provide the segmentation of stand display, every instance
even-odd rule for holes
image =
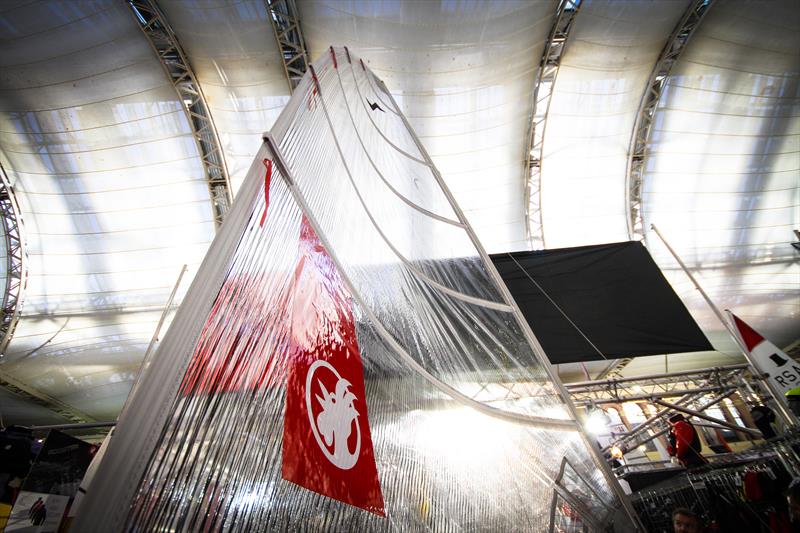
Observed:
[[[307,73],[263,145],[230,213],[172,324],[125,409],[76,523],[77,531],[199,531],[479,529],[545,531],[569,508],[570,519],[597,529],[633,530],[628,501],[619,499],[615,480],[579,429],[573,407],[528,326],[430,160],[382,82],[347,49],[332,49]]]

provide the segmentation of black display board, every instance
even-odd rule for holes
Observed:
[[[649,355],[713,350],[707,339],[662,274],[643,245],[637,241],[507,254],[494,254],[491,258],[553,364],[604,359],[583,337],[569,321],[573,322],[608,359]],[[558,307],[548,299],[532,280],[536,282]]]
[[[24,491],[66,496],[73,497],[76,493],[86,471],[98,447],[59,431],[51,429],[22,487]]]

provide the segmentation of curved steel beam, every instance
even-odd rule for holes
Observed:
[[[162,13],[155,0],[126,0],[137,22],[150,43],[175,89],[182,104],[192,130],[206,175],[214,216],[215,226],[219,228],[232,202],[232,197],[228,171],[220,141],[203,93],[183,50],[174,32]]]
[[[2,221],[6,260],[6,280],[0,312],[0,357],[2,357],[14,333],[19,317],[22,306],[22,302],[27,282],[27,255],[22,216],[12,187],[1,163],[0,166],[0,220]]]
[[[626,169],[626,211],[629,240],[644,240],[645,231],[642,214],[642,180],[653,121],[662,94],[673,67],[707,12],[715,0],[692,0],[687,10],[671,34],[660,55],[651,74],[641,100],[629,143],[628,158]]]
[[[49,410],[69,421],[73,423],[91,423],[97,421],[93,417],[29,385],[18,380],[0,368],[0,386],[13,394],[29,402]]]
[[[536,75],[531,107],[531,121],[525,158],[525,171],[527,175],[524,197],[526,204],[525,208],[526,236],[532,249],[543,249],[545,244],[541,213],[541,168],[543,156],[543,143],[547,119],[552,95],[561,60],[574,19],[582,4],[581,0],[560,0],[556,11],[554,24],[550,31]]]
[[[289,83],[290,93],[294,90],[308,69],[308,56],[300,24],[299,14],[294,0],[263,0],[276,38],[283,62],[285,74]]]

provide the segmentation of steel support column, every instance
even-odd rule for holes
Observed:
[[[308,56],[300,24],[298,11],[294,0],[264,0],[265,5],[278,45],[283,61],[284,69],[291,93],[293,91],[308,68]]]
[[[204,95],[183,50],[174,32],[167,22],[155,0],[126,0],[142,30],[156,53],[169,79],[175,88],[191,126],[205,172],[212,204],[215,226],[220,226],[232,202],[232,196],[228,172],[221,144]]]
[[[692,0],[687,10],[671,34],[658,59],[648,81],[645,91],[641,99],[629,144],[628,157],[626,172],[626,201],[628,234],[631,240],[643,240],[645,232],[642,213],[642,181],[649,142],[656,110],[673,67],[705,15],[715,0]]]
[[[543,249],[545,245],[541,211],[541,170],[543,155],[543,142],[551,99],[561,61],[572,25],[581,5],[581,0],[560,0],[555,15],[555,21],[548,37],[536,74],[531,106],[531,120],[525,157],[525,166],[526,180],[524,198],[525,204],[525,221],[526,235],[531,249]]]
[[[5,272],[5,282],[0,320],[0,359],[4,356],[7,347],[14,333],[18,321],[27,280],[27,259],[26,242],[24,236],[24,227],[20,210],[12,187],[1,163],[0,165],[0,220],[2,220],[6,259]]]

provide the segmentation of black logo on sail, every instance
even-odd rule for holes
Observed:
[[[779,367],[783,366],[784,365],[788,362],[785,358],[782,358],[779,354],[775,353],[769,356],[769,358]]]

